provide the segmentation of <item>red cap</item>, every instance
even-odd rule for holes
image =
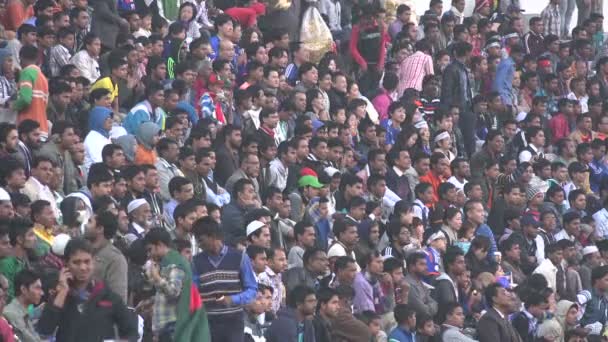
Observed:
[[[308,167],[301,169],[300,174],[300,176],[304,176],[308,175],[311,176],[318,177],[317,173],[313,170],[310,168],[306,168]]]

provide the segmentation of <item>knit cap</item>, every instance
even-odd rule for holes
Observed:
[[[526,191],[526,195],[527,201],[529,201],[533,198],[539,193],[542,191],[537,187],[529,187]]]

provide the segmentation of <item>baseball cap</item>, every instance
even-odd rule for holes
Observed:
[[[528,214],[524,214],[521,219],[521,226],[533,226],[537,228],[541,226],[540,222],[532,215]]]
[[[299,187],[306,187],[308,186],[319,189],[323,187],[324,186],[323,184],[319,182],[318,178],[313,176],[307,175],[305,175],[299,179],[298,184]]]

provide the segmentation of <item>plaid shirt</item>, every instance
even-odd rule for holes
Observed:
[[[182,288],[182,283],[186,273],[174,265],[170,265],[162,269],[161,270],[161,279],[158,283],[154,284],[156,291],[153,308],[152,321],[152,331],[156,333],[160,332],[168,323],[176,322],[177,318],[177,304]]]
[[[58,44],[53,47],[50,50],[49,65],[52,76],[59,76],[60,70],[62,66],[69,64],[69,59],[70,61],[72,55],[68,49],[60,44]]]
[[[403,94],[404,90],[409,88],[413,88],[419,91],[422,91],[422,85],[424,77],[428,75],[433,75],[434,73],[432,57],[420,51],[418,51],[401,62],[398,73],[400,81],[398,87],[398,94]]]
[[[560,13],[558,5],[549,4],[541,13],[541,18],[544,25],[544,32],[545,36],[552,34],[560,37],[560,28],[562,19]]]

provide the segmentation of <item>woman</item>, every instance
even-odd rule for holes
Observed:
[[[423,151],[428,155],[430,156],[432,152],[430,140],[431,136],[430,130],[427,123],[423,121],[422,122],[417,124],[419,140],[418,141],[418,148]]]
[[[248,46],[251,44],[256,43],[260,43],[262,40],[262,33],[257,28],[253,27],[244,30],[241,39],[239,46]]]
[[[398,134],[394,148],[397,148],[397,150],[406,150],[411,151],[418,143],[418,139],[419,137],[417,129],[412,126],[407,126]]]
[[[91,164],[95,163],[102,162],[102,150],[104,146],[111,144],[110,135],[110,131],[112,127],[112,119],[113,113],[109,108],[97,106],[92,109],[89,115],[89,132],[86,136],[84,141],[85,151],[85,159],[84,164],[87,171]]]
[[[134,135],[127,134],[114,139],[114,142],[122,147],[127,163],[134,163],[136,154],[137,145],[137,141]]]
[[[578,318],[577,320],[579,309],[576,303],[566,300],[562,300],[557,303],[555,315],[553,319],[545,320],[538,328],[538,336],[544,339],[542,341],[564,342],[564,337],[568,331],[574,329],[577,324]]]
[[[200,29],[200,25],[196,22],[195,18],[197,17],[197,10],[194,4],[190,2],[185,2],[180,6],[178,15],[179,19],[186,31],[186,40],[189,44],[193,40],[201,36]]]
[[[141,124],[137,131],[135,137],[138,142],[135,157],[135,164],[140,165],[148,164],[155,165],[157,157],[154,147],[160,138],[161,129],[158,125],[152,122],[146,122]]]
[[[337,60],[337,56],[336,54],[332,52],[327,52],[323,57],[319,63],[319,71],[328,71],[332,73],[334,73],[341,70],[338,67]]]
[[[446,130],[438,130],[434,138],[434,142],[435,148],[434,152],[439,152],[443,154],[451,163],[457,156],[451,151],[452,147],[452,143],[450,135]]]
[[[458,232],[460,231],[462,224],[462,214],[458,208],[453,207],[449,207],[446,211],[445,216],[441,230],[444,232],[447,238],[447,244],[451,245],[455,244],[458,240]]]
[[[309,116],[313,121],[318,121],[321,113],[326,110],[324,102],[324,97],[319,89],[314,88],[306,91],[306,99],[307,103],[305,113],[305,115]]]
[[[366,255],[370,255],[372,252],[377,250],[377,247],[380,240],[380,232],[379,225],[378,221],[367,218],[361,222],[358,227],[358,232],[360,239],[358,243],[354,249],[357,261],[359,261],[364,259]]]
[[[347,98],[348,102],[354,99],[360,98],[366,102],[366,111],[369,118],[374,124],[379,125],[379,115],[378,113],[369,99],[360,93],[358,84],[355,82],[349,82],[347,89]]]
[[[65,198],[60,205],[60,209],[62,213],[63,221],[63,225],[70,237],[75,238],[81,236],[84,232],[84,225],[90,220],[92,213],[92,209],[90,206],[90,200],[83,193],[74,193]]]

